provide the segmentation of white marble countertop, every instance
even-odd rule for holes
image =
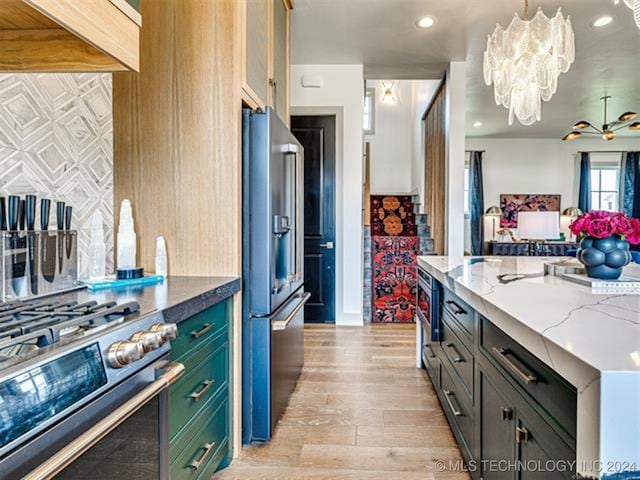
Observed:
[[[515,319],[541,336],[546,344],[551,342],[600,372],[619,371],[640,371],[640,295],[619,294],[603,295],[591,293],[591,288],[551,275],[543,276],[544,264],[554,259],[535,257],[485,257],[481,258],[465,257],[457,258],[432,256],[419,258],[419,264],[444,284],[450,286],[454,284],[455,289],[464,289],[480,298],[488,313],[496,309]],[[626,274],[640,278],[640,266],[627,267]]]
[[[551,275],[544,275],[544,263],[559,259],[547,257],[464,257],[426,256],[418,258],[418,264],[482,315],[508,334],[576,387],[578,394],[578,432],[577,445],[579,462],[607,461],[618,459],[640,461],[640,343],[640,294],[596,294],[588,287]],[[626,275],[640,278],[640,265],[631,265],[624,270]],[[581,473],[598,474],[587,467],[579,468]]]

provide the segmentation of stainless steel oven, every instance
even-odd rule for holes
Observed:
[[[164,358],[150,365],[46,431],[45,435],[38,437],[11,453],[2,463],[3,479],[13,479],[40,480],[45,479],[68,480],[148,480],[169,479],[168,424],[168,388],[184,371],[184,365],[169,362]]]
[[[0,330],[0,476],[2,480],[35,479],[148,480],[168,479],[168,388],[184,371],[184,365],[168,362],[170,343],[179,333],[176,325],[165,322],[160,311],[138,316],[139,306],[136,302],[98,304],[94,301],[79,304],[64,298],[48,298],[27,303],[0,304],[2,326],[11,325],[12,331]]]

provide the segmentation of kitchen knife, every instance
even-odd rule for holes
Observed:
[[[65,210],[65,231],[66,229],[65,238],[65,245],[66,257],[68,261],[71,257],[73,244],[73,240],[71,234],[67,232],[70,230],[71,230],[72,212],[73,209],[72,206],[67,206]]]
[[[58,273],[62,274],[64,263],[64,234],[63,232],[64,228],[65,202],[59,201],[56,204],[56,208],[57,236],[57,257]]]
[[[26,204],[25,200],[21,199],[19,203],[19,209],[18,218],[19,216],[18,229],[22,232],[25,228],[25,216]]]
[[[51,201],[48,199],[41,199],[41,210],[40,223],[42,231],[47,231],[49,227],[50,209]]]
[[[12,195],[8,197],[8,205],[7,218],[8,226],[10,231],[18,231],[18,222],[20,201],[20,197]]]
[[[41,237],[41,270],[43,278],[49,283],[53,283],[55,278],[56,254],[56,240],[55,235],[51,235],[48,231],[49,227],[51,200],[47,199],[42,199],[41,202],[40,225],[42,230]]]
[[[24,253],[17,253],[17,249],[26,248],[26,244],[20,236],[18,229],[21,213],[21,200],[19,196],[11,195],[9,197],[7,214],[9,230],[12,231],[10,242],[10,248],[15,252],[11,255],[12,273],[12,286],[16,297],[22,297],[25,284],[26,257]]]
[[[26,226],[27,230],[32,231],[34,230],[35,226],[36,202],[36,195],[26,195],[25,200],[25,216]]]
[[[26,195],[25,200],[25,219],[27,231],[27,258],[29,269],[29,276],[31,291],[32,295],[37,295],[38,291],[38,264],[37,260],[38,256],[36,235],[34,231],[35,227],[36,201],[37,200],[35,195]]]
[[[5,197],[0,197],[0,230],[7,230],[7,218],[6,201]]]
[[[64,228],[65,206],[65,202],[60,201],[56,203],[56,213],[57,229],[59,230],[63,230]]]

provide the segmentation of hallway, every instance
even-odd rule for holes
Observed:
[[[376,325],[364,327],[340,327],[308,324],[305,329],[305,367],[286,412],[271,443],[244,449],[240,457],[231,467],[213,478],[223,480],[277,479],[352,480],[427,480],[436,479],[465,480],[469,478],[466,474],[436,472],[435,460],[459,461],[460,455],[434,391],[424,371],[415,368],[415,325]]]

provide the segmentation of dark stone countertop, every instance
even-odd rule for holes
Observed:
[[[178,323],[191,317],[204,310],[221,302],[239,292],[241,283],[238,277],[199,277],[169,276],[161,283],[154,285],[101,290],[94,292],[84,289],[75,291],[65,294],[64,299],[76,300],[80,303],[94,301],[101,303],[113,301],[120,303],[135,301],[140,304],[140,310],[136,316],[128,317],[131,319],[144,316],[161,311],[166,322]]]

